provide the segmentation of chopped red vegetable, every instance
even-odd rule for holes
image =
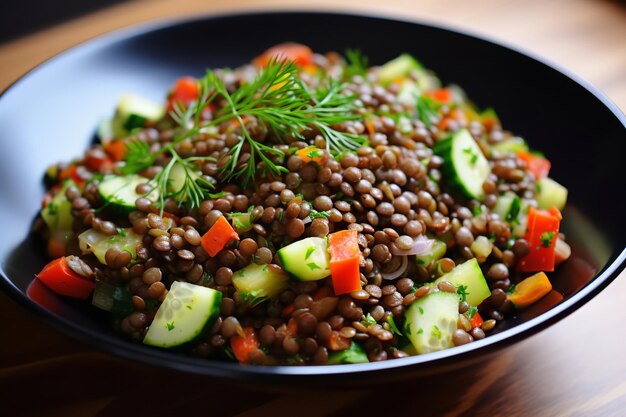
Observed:
[[[555,263],[555,249],[558,237],[560,222],[562,218],[561,214],[558,209],[554,208],[547,210],[539,210],[531,207],[528,214],[527,231],[525,237],[529,245],[529,252],[519,261],[518,270],[525,272],[553,271]]]
[[[59,181],[63,181],[67,179],[72,179],[76,184],[80,186],[84,184],[85,180],[81,177],[78,174],[77,169],[75,164],[71,164],[66,168],[62,170],[59,174]]]
[[[206,252],[212,257],[215,257],[231,239],[239,240],[239,236],[224,216],[221,216],[207,232],[201,237],[201,243]]]
[[[453,95],[451,90],[447,88],[442,88],[425,93],[429,97],[440,103],[445,104],[449,104],[453,103]]]
[[[293,43],[289,42],[276,45],[267,50],[253,61],[257,67],[265,67],[272,58],[283,60],[289,60],[294,61],[296,65],[303,67],[312,64],[313,51],[308,46],[297,43]]]
[[[533,173],[536,179],[540,179],[548,176],[551,167],[551,163],[546,159],[538,155],[534,154],[524,151],[518,151],[517,155],[519,159],[526,162],[529,171]]]
[[[50,289],[58,294],[74,298],[85,299],[91,294],[95,287],[95,283],[83,277],[76,273],[69,267],[66,257],[60,257],[47,264],[39,274],[37,274],[37,278]]]
[[[523,308],[535,303],[541,299],[552,290],[552,286],[548,278],[544,272],[539,272],[518,283],[515,287],[513,293],[508,295],[508,298],[517,309]]]
[[[195,78],[187,76],[179,78],[175,83],[168,97],[167,107],[168,111],[174,110],[175,104],[176,103],[185,107],[188,107],[190,103],[198,98],[199,93],[198,82]]]
[[[107,154],[115,161],[119,161],[123,160],[128,150],[125,142],[121,139],[116,139],[108,142],[104,144],[104,149]]]
[[[85,164],[91,171],[110,171],[113,167],[113,163],[112,159],[108,156],[106,152],[99,148],[96,148],[91,150],[86,153]]]
[[[472,328],[477,328],[483,325],[483,320],[481,316],[477,311],[470,320],[470,321]]]
[[[339,295],[359,290],[361,289],[359,264],[361,255],[358,243],[358,234],[356,230],[343,230],[329,235],[330,267],[335,295]]]
[[[250,363],[250,359],[249,356],[251,351],[258,349],[260,343],[252,327],[244,327],[243,330],[244,335],[243,337],[237,334],[231,337],[230,342],[233,353],[236,359],[241,363]]]

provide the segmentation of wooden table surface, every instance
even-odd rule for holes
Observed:
[[[543,332],[499,353],[487,363],[456,375],[398,384],[385,389],[310,393],[257,393],[244,389],[221,388],[211,381],[151,368],[107,355],[68,338],[47,327],[0,293],[0,316],[3,322],[0,347],[0,416],[118,416],[132,411],[136,415],[202,415],[263,416],[268,415],[329,416],[364,415],[479,416],[626,416],[626,357],[624,353],[626,313],[626,277],[624,273],[596,298],[566,319]],[[0,90],[41,61],[71,46],[109,31],[143,21],[174,16],[248,9],[297,8],[364,11],[394,16],[413,17],[455,25],[532,51],[573,71],[604,91],[622,110],[626,109],[626,6],[617,2],[582,0],[541,1],[487,0],[479,2],[456,0],[360,0],[358,4],[345,0],[270,1],[239,0],[228,2],[213,0],[196,1],[134,0],[61,24],[0,46]]]

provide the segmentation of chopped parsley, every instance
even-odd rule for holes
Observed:
[[[438,339],[440,339],[442,336],[442,334],[440,330],[437,325],[433,325],[433,328],[430,334]]]
[[[123,228],[118,227],[117,230],[117,234],[123,237],[126,237],[127,235],[127,233],[125,229]]]
[[[166,322],[166,326],[168,331],[171,331],[175,328],[173,320],[172,322]]]
[[[223,197],[227,194],[225,191],[221,191],[217,193],[209,193],[207,194],[209,198],[213,199],[217,199]]]
[[[553,231],[551,232],[546,232],[542,233],[540,237],[541,245],[544,248],[550,248],[552,244],[552,242],[555,236],[555,232]]]
[[[535,184],[535,189],[536,193],[541,193],[542,189],[541,183],[537,182]]]
[[[478,205],[473,208],[472,212],[475,217],[480,215],[481,213],[482,215],[483,210],[481,205]]]
[[[431,98],[423,95],[418,97],[417,102],[417,108],[419,119],[425,124],[427,128],[430,128],[433,122],[432,119],[438,116],[438,111],[441,105]]]
[[[376,320],[372,317],[370,313],[368,313],[361,323],[365,326],[368,326],[376,324]]]
[[[467,292],[467,288],[469,288],[465,285],[459,285],[457,288],[457,294],[461,295],[460,296],[462,301],[466,301],[469,294],[469,292]]]
[[[268,266],[267,264],[263,264],[261,268],[261,269],[263,272],[267,272],[268,270]]]
[[[506,221],[510,223],[511,224],[520,224],[519,217],[519,216],[521,209],[521,199],[517,196],[515,196],[512,201],[511,204],[510,209],[506,216]]]
[[[314,149],[313,149],[307,153],[307,157],[311,159],[317,158],[321,158],[323,156],[323,152],[320,149],[316,148]]]
[[[387,318],[387,322],[392,332],[400,336],[403,336],[402,332],[399,330],[393,318],[393,316],[389,315]]]
[[[478,308],[474,306],[470,306],[467,312],[467,315],[469,319],[472,319],[477,312]]]
[[[311,256],[314,251],[315,253],[316,247],[314,246],[310,246],[307,250],[305,256],[305,260],[306,260]]]
[[[57,204],[51,202],[47,205],[48,211],[48,212],[50,215],[54,215],[58,214],[59,209]]]
[[[419,305],[418,309],[421,315],[425,314],[424,313],[424,311],[422,307],[420,306]]]
[[[463,152],[469,156],[470,163],[473,167],[476,163],[478,158],[478,156],[475,151],[475,150],[470,147],[463,149]]]
[[[321,218],[329,218],[330,216],[330,211],[317,211],[313,209],[310,210],[309,217],[310,219]]]
[[[186,307],[188,310],[192,310],[192,309],[191,305],[186,305]]]
[[[321,269],[316,263],[312,262],[308,263],[307,262],[307,266],[312,270],[319,269]]]
[[[421,328],[419,328],[416,333],[417,334],[421,334],[423,333],[423,329]]]

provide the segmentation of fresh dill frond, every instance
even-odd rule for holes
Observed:
[[[365,76],[367,72],[368,64],[368,59],[360,50],[356,49],[347,49],[345,53],[347,60],[347,66],[345,67],[343,75],[346,80],[350,80],[357,75],[361,76]]]
[[[127,150],[124,157],[125,163],[120,169],[121,172],[125,174],[130,174],[139,172],[153,165],[156,159],[157,155],[151,152],[149,144],[139,138],[135,138],[126,143]]]

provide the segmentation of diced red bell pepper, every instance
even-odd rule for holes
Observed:
[[[120,139],[115,139],[104,143],[103,147],[106,153],[115,161],[119,161],[123,160],[128,150],[124,140]]]
[[[477,311],[470,320],[470,321],[472,328],[477,328],[483,325],[483,320],[481,316]]]
[[[62,181],[69,179],[73,180],[77,185],[81,186],[86,182],[83,178],[78,175],[77,169],[75,164],[71,164],[66,168],[62,170],[59,174],[59,180]]]
[[[518,270],[524,272],[553,271],[555,263],[555,249],[562,217],[560,211],[554,207],[547,210],[539,210],[531,207],[528,214],[527,229],[525,237],[529,245],[529,252],[521,259],[518,265]]]
[[[230,342],[233,353],[236,359],[241,363],[250,363],[250,359],[249,356],[251,352],[259,347],[260,343],[252,327],[244,327],[243,330],[244,336],[235,335],[231,337]]]
[[[207,232],[201,237],[201,243],[206,252],[212,257],[215,257],[225,246],[231,239],[239,240],[239,236],[224,216],[221,216]]]
[[[442,88],[434,90],[424,93],[429,97],[440,103],[445,104],[449,104],[453,103],[454,99],[453,95],[451,90],[447,88]]]
[[[335,295],[339,295],[359,290],[361,289],[360,276],[360,251],[358,243],[358,234],[356,230],[343,230],[329,235],[330,267]]]
[[[197,79],[188,76],[177,79],[168,97],[168,102],[167,107],[168,111],[174,110],[175,102],[187,108],[190,103],[198,98],[199,94],[199,88]]]
[[[81,276],[73,271],[67,263],[67,257],[60,257],[47,264],[39,274],[37,274],[37,278],[50,289],[58,294],[74,298],[85,299],[91,294],[95,287],[95,283]]]
[[[256,66],[260,68],[265,67],[272,58],[282,60],[294,61],[296,65],[303,67],[312,64],[313,51],[307,46],[302,44],[289,42],[276,45],[267,50],[253,61]]]
[[[519,159],[526,162],[529,171],[533,173],[536,179],[540,179],[548,176],[551,167],[551,163],[546,159],[538,155],[534,154],[524,151],[518,151],[517,155]]]

